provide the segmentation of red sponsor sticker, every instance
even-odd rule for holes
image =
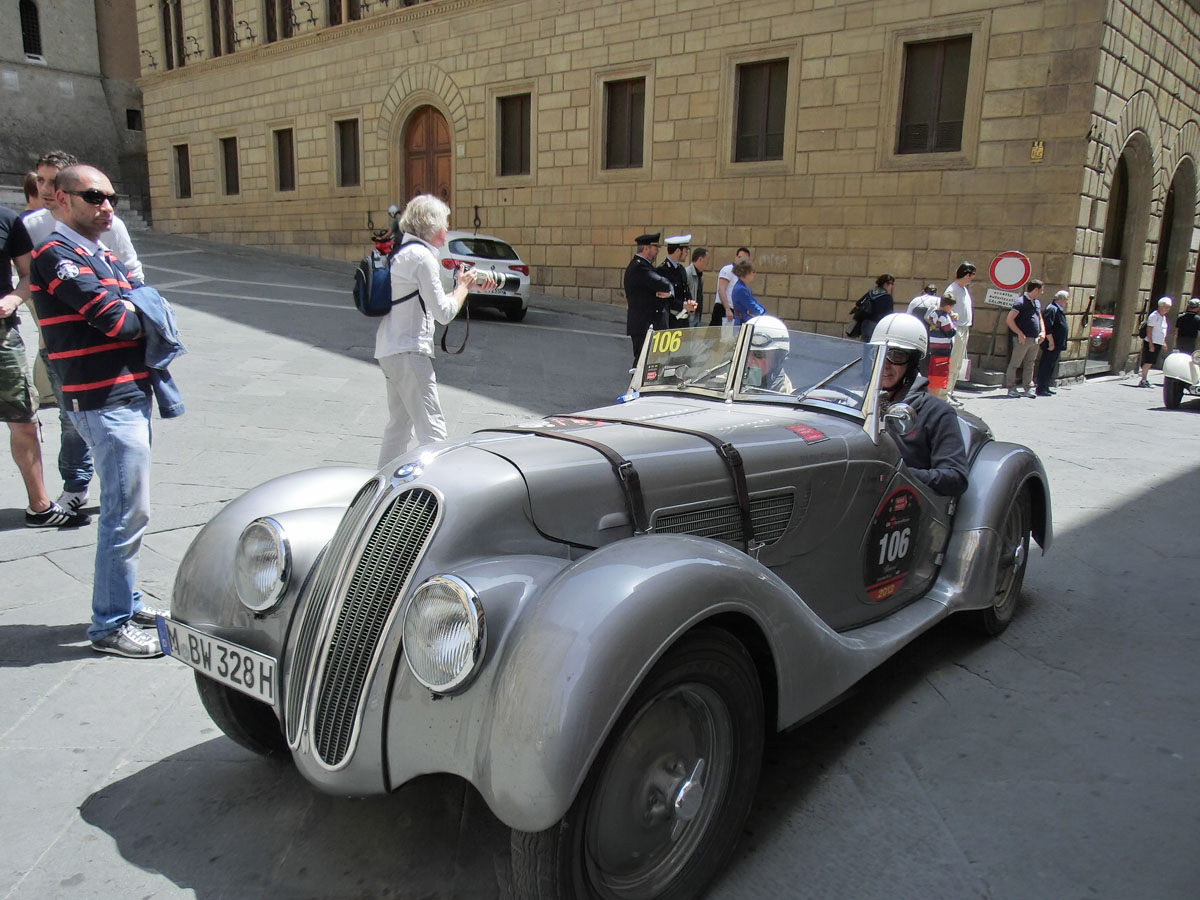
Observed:
[[[801,438],[807,443],[811,443],[827,439],[827,435],[812,426],[801,424],[788,426],[787,428]]]

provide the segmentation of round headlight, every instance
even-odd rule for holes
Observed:
[[[405,614],[403,626],[403,648],[410,670],[419,682],[432,691],[443,694],[452,693],[465,687],[473,677],[484,654],[486,634],[483,608],[475,592],[465,581],[452,575],[440,575],[429,578],[417,588]]]
[[[234,578],[236,590],[240,600],[246,607],[256,612],[266,611],[279,602],[287,586],[291,571],[290,546],[282,526],[274,519],[267,517],[252,521],[243,531],[239,539],[234,564]]]

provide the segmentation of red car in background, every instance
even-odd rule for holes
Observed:
[[[1110,314],[1095,314],[1092,319],[1090,330],[1090,344],[1089,355],[1100,355],[1106,353],[1111,339],[1116,315]]]

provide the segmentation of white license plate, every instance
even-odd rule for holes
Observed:
[[[163,651],[214,680],[269,704],[274,705],[276,686],[276,660],[264,654],[215,637],[159,615],[157,619],[157,627]]]

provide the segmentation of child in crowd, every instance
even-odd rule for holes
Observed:
[[[948,290],[943,296],[940,305],[929,321],[929,393],[942,398],[948,386],[950,361],[953,342],[956,331],[954,308],[956,301],[954,294]]]

